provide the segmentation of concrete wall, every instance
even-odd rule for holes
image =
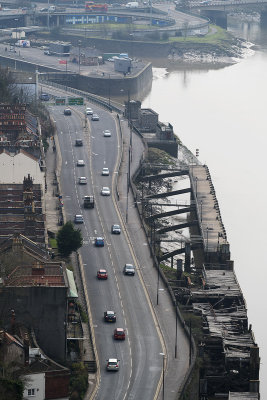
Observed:
[[[154,140],[152,141],[146,141],[148,147],[152,147],[157,148],[166,152],[172,156],[176,158],[177,158],[178,154],[178,143],[174,141],[161,140],[157,141],[158,140]]]
[[[50,80],[80,90],[106,97],[113,96],[122,96],[122,92],[126,95],[130,92],[131,99],[135,97],[141,97],[147,94],[151,87],[152,83],[152,64],[148,63],[139,73],[134,76],[123,76],[120,78],[110,79],[108,75],[100,76],[102,77],[89,77],[81,75],[68,75],[62,74],[59,76],[50,75]]]
[[[65,357],[65,349],[66,338],[65,329],[66,317],[67,287],[50,287],[36,286],[34,287],[13,287],[3,288],[0,294],[0,310],[4,327],[10,328],[10,309],[14,309],[16,317],[16,322],[20,322],[24,324],[28,327],[33,327],[38,343],[44,352],[50,357],[57,361],[64,361]]]
[[[65,74],[56,69],[40,65],[38,67],[38,72],[55,72],[55,76],[51,75],[51,80],[64,85],[98,95],[106,97],[113,96],[122,96],[122,89],[126,95],[130,91],[131,97],[143,97],[150,91],[152,83],[152,64],[148,63],[139,73],[134,76],[127,76],[116,79],[110,79],[109,75],[98,77],[88,77],[76,74]],[[3,67],[8,66],[14,69],[25,71],[30,71],[35,72],[36,68],[36,64],[32,64],[22,60],[16,60],[1,56],[0,57],[0,63]],[[60,78],[56,73],[61,72]],[[39,76],[39,81],[41,84],[41,76]]]

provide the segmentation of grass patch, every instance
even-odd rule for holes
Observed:
[[[160,266],[161,270],[163,271],[165,276],[167,280],[176,280],[177,278],[177,270],[166,265],[161,263]]]
[[[169,38],[170,43],[171,42],[179,42],[184,43],[182,42],[205,44],[212,44],[217,45],[221,43],[223,41],[231,40],[232,36],[224,29],[218,26],[214,25],[210,25],[209,29],[209,34],[205,36],[201,37],[195,37],[197,36],[191,37],[173,37]],[[215,33],[210,33],[214,29],[215,29]]]
[[[57,244],[57,240],[54,238],[49,238],[49,243],[51,248],[57,249],[58,248]]]

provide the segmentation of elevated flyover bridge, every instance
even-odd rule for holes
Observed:
[[[260,15],[262,24],[267,25],[267,0],[247,0],[237,0],[235,1],[231,0],[219,1],[213,0],[215,1],[206,1],[190,2],[189,6],[188,11],[194,13],[198,13],[202,16],[209,18],[212,22],[224,28],[227,28],[227,14],[235,12],[238,13],[245,13],[258,12]]]

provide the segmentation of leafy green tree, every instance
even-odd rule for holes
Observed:
[[[57,236],[57,240],[58,248],[59,252],[62,256],[67,257],[74,251],[78,250],[82,245],[82,237],[81,230],[79,229],[75,229],[73,224],[70,220],[58,231]]]

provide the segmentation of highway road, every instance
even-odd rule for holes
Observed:
[[[164,352],[152,310],[139,271],[139,265],[133,254],[118,213],[114,195],[105,197],[100,195],[101,186],[107,186],[111,188],[117,173],[118,157],[120,151],[121,141],[117,131],[116,122],[111,114],[92,106],[100,117],[100,121],[89,121],[90,128],[88,133],[83,132],[82,123],[84,119],[84,115],[80,118],[79,111],[72,112],[72,116],[63,116],[63,107],[50,107],[57,126],[62,159],[61,186],[65,211],[68,220],[73,220],[74,215],[78,213],[84,215],[84,224],[79,226],[83,234],[84,242],[81,253],[86,280],[86,284],[90,302],[100,370],[100,383],[95,399],[154,399],[162,371],[162,358],[160,353]],[[105,367],[107,358],[120,358],[120,370],[116,373],[106,371]],[[95,194],[96,207],[92,209],[83,209],[82,199],[85,194]],[[115,327],[125,328],[127,333],[125,342],[115,342],[112,335]],[[114,310],[118,316],[116,324],[103,322],[103,313],[107,310]],[[135,276],[124,276],[122,270],[125,263],[134,263],[138,269]],[[109,277],[107,281],[98,281],[96,277],[97,270],[105,267],[108,271]],[[111,235],[111,225],[115,223],[119,223],[123,229],[121,235]],[[93,241],[96,236],[104,236],[105,244],[104,248],[96,248]],[[87,185],[78,185],[78,176],[85,176],[89,179]],[[82,138],[85,143],[82,147],[73,146],[76,138]],[[111,176],[101,176],[102,167],[109,167]],[[112,137],[103,137],[103,129],[110,129]],[[84,159],[85,167],[76,167],[77,159]]]

